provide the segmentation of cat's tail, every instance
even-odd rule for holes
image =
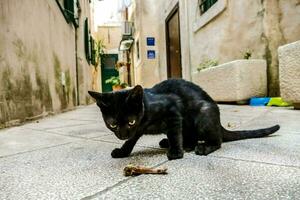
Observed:
[[[234,131],[226,130],[227,129],[223,128],[223,140],[224,142],[231,141],[246,139],[251,138],[255,138],[264,137],[269,135],[275,132],[280,129],[280,125],[276,125],[268,128],[253,130]]]

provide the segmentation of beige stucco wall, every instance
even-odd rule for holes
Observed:
[[[166,71],[164,58],[161,57],[165,48],[164,23],[163,18],[164,13],[161,12],[160,8],[163,8],[166,2],[167,1],[143,0],[136,0],[133,6],[135,7],[134,12],[130,14],[130,18],[134,21],[135,29],[135,35],[134,33],[135,42],[133,46],[134,56],[133,55],[134,63],[134,68],[135,84],[139,84],[145,87],[149,87],[153,85],[166,77]],[[155,37],[155,41],[156,45],[153,47],[146,47],[146,37]],[[156,59],[147,59],[147,50],[156,50]],[[136,42],[139,41],[140,47],[140,59],[137,59],[137,53]]]
[[[136,0],[136,15],[135,20],[136,34],[136,38],[141,38],[141,56],[145,56],[145,37],[151,34],[157,38],[158,61],[150,63],[145,57],[141,58],[140,62],[135,61],[136,78],[137,82],[149,86],[158,81],[166,78],[166,60],[165,37],[165,19],[177,3],[179,3],[182,64],[183,78],[190,80],[192,73],[196,71],[197,66],[205,59],[212,59],[217,60],[220,64],[234,60],[243,58],[244,53],[249,49],[252,53],[252,58],[260,59],[262,58],[267,60],[268,70],[268,77],[269,95],[274,96],[279,96],[277,47],[283,44],[299,40],[300,36],[300,0],[270,0],[266,1],[256,0],[251,1],[245,0],[219,0],[217,4],[225,4],[225,8],[203,26],[199,28],[194,27],[204,15],[212,15],[213,8],[210,9],[201,17],[197,6],[198,0],[173,0],[154,2],[154,0]],[[151,65],[151,70],[147,68],[148,64]]]
[[[133,47],[134,70],[135,76],[135,83],[148,87],[150,87],[163,80],[167,79],[167,70],[166,45],[165,24],[165,20],[178,2],[179,5],[181,45],[182,67],[182,75],[184,79],[191,80],[190,57],[190,44],[189,39],[190,37],[189,32],[190,28],[188,12],[189,0],[184,0],[180,1],[176,0],[163,1],[147,0],[136,0],[130,10],[131,11],[130,20],[134,21],[135,29],[135,44]],[[146,37],[155,37],[156,47],[147,47],[146,42]],[[147,58],[147,50],[156,50],[156,59],[152,60]],[[136,59],[137,52],[136,43],[138,39],[140,46],[140,59]]]
[[[79,104],[81,105],[88,104],[92,102],[93,102],[87,91],[91,90],[92,86],[93,78],[92,79],[93,70],[93,66],[89,64],[86,58],[85,50],[84,45],[85,45],[84,38],[84,22],[87,17],[89,21],[89,29],[92,27],[90,13],[89,0],[80,0],[81,11],[79,17],[79,27],[77,30],[77,58],[78,64],[77,62],[78,67],[79,99]]]
[[[280,85],[282,98],[286,101],[292,103],[294,103],[294,106],[298,108],[300,105],[300,58],[299,60],[300,54],[300,40],[296,42],[295,42],[282,46],[278,49],[280,68],[279,67],[280,77]]]
[[[55,1],[41,0],[23,1],[12,0],[8,1],[0,1],[0,23],[1,27],[0,32],[0,126],[3,126],[9,122],[16,120],[19,122],[37,116],[73,108],[76,104],[76,68],[75,45],[75,30],[73,26],[67,23],[63,15]],[[88,75],[83,72],[82,77],[83,82],[88,79]],[[81,5],[83,6],[89,0],[84,0]],[[89,71],[89,66],[83,66],[85,63],[81,65]],[[81,91],[82,95],[88,91]]]

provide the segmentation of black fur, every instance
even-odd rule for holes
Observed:
[[[114,149],[111,154],[113,158],[120,158],[129,156],[138,139],[144,134],[156,134],[165,133],[168,137],[159,142],[160,146],[164,148],[168,148],[167,159],[178,159],[183,157],[183,149],[188,150],[194,150],[197,155],[206,155],[220,148],[223,141],[230,141],[249,138],[263,137],[273,133],[279,129],[279,125],[264,129],[245,131],[229,131],[222,127],[220,120],[220,114],[218,106],[209,95],[198,86],[190,82],[180,79],[170,79],[160,83],[149,89],[144,89],[140,86],[133,87],[133,89],[107,93],[98,93],[89,91],[89,94],[96,99],[97,104],[100,108],[107,127],[120,139],[126,141],[122,147]]]

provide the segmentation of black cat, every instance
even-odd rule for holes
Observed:
[[[194,150],[197,155],[206,155],[220,148],[223,141],[230,141],[249,138],[263,137],[273,133],[279,129],[279,125],[264,129],[245,131],[230,131],[223,128],[220,122],[220,114],[218,106],[209,95],[198,86],[190,82],[180,79],[170,79],[160,83],[149,89],[144,89],[138,85],[132,89],[115,92],[105,93],[100,93],[89,91],[90,95],[95,98],[103,116],[106,126],[120,139],[126,141],[121,148],[114,149],[110,155],[114,158],[120,158],[129,156],[138,139],[144,134],[156,134],[165,133],[168,138],[160,141],[159,145],[164,148],[168,148],[167,159],[178,159],[183,157],[183,149],[188,150]]]

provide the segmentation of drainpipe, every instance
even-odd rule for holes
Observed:
[[[78,12],[77,10],[78,15],[77,18],[78,22],[78,26],[76,25],[74,25],[75,29],[75,58],[76,74],[76,96],[77,100],[76,102],[78,107],[80,105],[80,101],[79,88],[79,74],[78,57],[78,46],[77,42],[78,36],[78,29],[80,21],[80,19],[81,9],[79,4],[77,0],[78,5],[77,3]]]
[[[193,78],[192,72],[191,59],[191,52],[190,35],[190,31],[194,31],[190,28],[189,12],[190,14],[189,9],[189,7],[188,0],[186,0],[184,1],[185,5],[185,16],[186,20],[185,20],[187,31],[186,41],[188,49],[188,57],[187,55],[188,59],[187,62],[188,72],[186,73],[189,77],[188,78],[189,81],[194,81],[192,80]]]
[[[76,73],[76,96],[77,100],[76,102],[78,107],[80,105],[79,92],[79,77],[78,70],[79,72],[78,67],[78,58],[77,47],[78,49],[77,44],[77,37],[78,39],[77,33],[78,29],[79,28],[75,27],[75,57]]]
[[[131,86],[131,67],[129,63],[130,63],[130,52],[128,52],[131,50],[126,51],[126,61],[127,73],[128,85]],[[128,7],[126,7],[125,10],[125,20],[128,21]]]

